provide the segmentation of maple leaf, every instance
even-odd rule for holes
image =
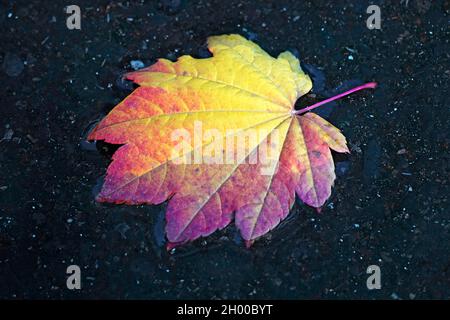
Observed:
[[[288,214],[295,200],[295,194],[309,206],[320,208],[329,197],[335,177],[333,160],[330,149],[340,152],[349,152],[345,138],[337,128],[314,113],[303,113],[351,91],[299,111],[294,109],[295,101],[312,89],[312,81],[302,70],[298,60],[289,52],[283,52],[276,58],[271,57],[256,44],[238,35],[222,35],[208,38],[208,48],[214,56],[203,59],[195,59],[190,56],[182,56],[175,63],[162,58],[150,67],[125,75],[140,86],[112,110],[89,135],[88,140],[104,140],[109,143],[123,145],[114,154],[101,191],[97,197],[97,201],[132,204],[159,204],[169,199],[166,215],[166,233],[170,247],[207,235],[226,226],[233,220],[248,245],[278,225]],[[375,87],[373,82],[355,89],[351,92],[367,87]],[[266,154],[260,153],[263,145]],[[252,162],[260,154],[264,155]]]

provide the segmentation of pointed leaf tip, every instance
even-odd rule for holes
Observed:
[[[245,245],[248,250],[254,243],[254,240],[245,240]]]

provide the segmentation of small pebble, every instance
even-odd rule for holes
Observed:
[[[8,76],[12,77],[16,77],[20,75],[24,69],[24,63],[19,56],[13,53],[6,53],[3,63],[2,68]]]
[[[138,70],[144,68],[144,66],[145,66],[143,62],[139,60],[132,60],[130,63],[131,67],[135,70]]]
[[[395,292],[391,294],[391,298],[395,300],[399,300],[401,298],[397,295],[399,294],[396,294]]]

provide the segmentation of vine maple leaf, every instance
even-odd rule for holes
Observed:
[[[110,112],[89,135],[88,140],[102,140],[114,144],[124,144],[114,154],[101,191],[97,197],[97,201],[132,204],[159,204],[169,199],[166,215],[166,233],[170,247],[207,235],[226,226],[233,220],[248,245],[272,229],[287,216],[295,200],[295,193],[309,206],[320,208],[330,195],[335,176],[334,165],[330,149],[340,152],[349,152],[345,138],[338,129],[314,113],[301,114],[294,109],[295,101],[312,88],[312,81],[302,70],[298,60],[289,52],[283,52],[276,58],[271,57],[256,44],[238,35],[224,35],[208,37],[208,48],[214,56],[203,59],[195,59],[190,56],[182,56],[175,62],[160,58],[153,66],[125,75],[140,86]],[[265,145],[266,160],[250,161],[260,154]],[[204,160],[205,153],[209,153],[209,161]],[[180,137],[185,139],[180,150]]]

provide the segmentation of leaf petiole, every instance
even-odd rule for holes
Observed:
[[[294,115],[298,115],[307,112],[320,106],[330,102],[336,100],[353,93],[357,91],[369,88],[376,88],[377,84],[376,82],[371,82],[364,84],[351,89],[347,91],[332,97],[319,102],[312,105],[299,110],[293,110],[292,113]]]

